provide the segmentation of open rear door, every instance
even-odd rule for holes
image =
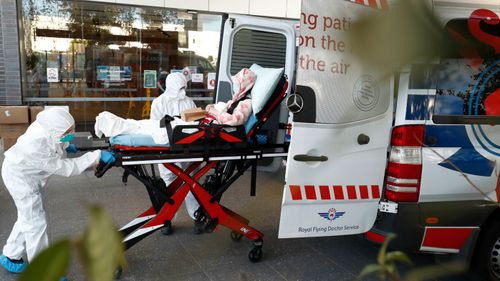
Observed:
[[[296,40],[294,26],[298,22],[289,20],[282,20],[260,17],[229,14],[225,21],[223,27],[223,34],[219,62],[216,101],[226,101],[232,98],[232,86],[231,77],[244,68],[249,68],[252,64],[256,63],[263,67],[276,68],[285,68],[285,73],[291,82],[294,78]]]
[[[349,55],[351,47],[347,38],[351,22],[364,13],[376,12],[378,9],[343,0],[310,0],[302,2],[302,11],[300,44],[297,65],[297,91],[287,99],[287,106],[294,115],[292,130],[291,145],[289,151],[279,231],[279,238],[330,236],[354,234],[366,232],[373,226],[376,216],[381,195],[393,116],[393,93],[391,78],[379,78],[376,71],[358,63]],[[379,8],[382,1],[366,1],[374,3]]]
[[[252,64],[256,63],[263,67],[272,68],[284,68],[284,72],[288,79],[290,85],[294,79],[296,51],[296,37],[295,26],[299,22],[290,20],[284,20],[261,17],[237,15],[229,15],[224,23],[219,65],[216,100],[225,102],[232,97],[232,86],[231,77],[243,68],[249,68]],[[271,143],[283,143],[285,136],[285,130],[278,125],[282,123],[287,124],[289,113],[283,102],[279,108],[274,112],[259,133],[265,135],[267,140]],[[282,160],[279,158],[259,160],[259,171],[275,171],[280,167]],[[286,91],[290,92],[291,86]]]

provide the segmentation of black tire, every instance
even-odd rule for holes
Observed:
[[[248,257],[251,262],[255,263],[261,260],[262,256],[263,256],[263,252],[261,247],[255,247],[249,252]]]
[[[161,227],[160,231],[162,235],[168,236],[172,234],[173,232],[173,227],[171,223],[172,222],[165,222],[163,227]]]
[[[242,234],[241,236],[241,234],[234,231],[231,231],[230,236],[233,241],[237,242],[241,241],[241,240],[243,236]]]
[[[199,234],[203,234],[204,232],[204,227],[203,222],[201,222],[197,220],[195,220],[194,223],[193,230],[194,234],[199,235]]]
[[[208,233],[212,233],[216,228],[218,224],[218,220],[217,218],[213,219],[208,218],[208,220],[206,224],[205,223],[204,231]]]
[[[479,241],[475,267],[478,272],[481,276],[483,280],[500,281],[500,224],[496,224],[488,228],[485,233],[481,236],[481,240]]]

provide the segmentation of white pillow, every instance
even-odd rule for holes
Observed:
[[[255,83],[251,91],[252,101],[252,109],[254,114],[258,114],[263,108],[268,101],[270,97],[273,93],[281,77],[283,76],[284,68],[263,68],[257,64],[253,64],[249,69],[256,74],[257,78]]]

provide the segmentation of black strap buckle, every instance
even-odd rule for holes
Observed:
[[[165,115],[163,119],[161,120],[160,121],[160,127],[162,128],[166,128],[167,134],[169,139],[169,143],[172,145],[173,139],[173,131],[172,127],[170,123],[175,120],[175,118],[169,115]]]

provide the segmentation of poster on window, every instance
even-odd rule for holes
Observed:
[[[58,68],[47,68],[47,81],[48,83],[59,82],[58,72]]]
[[[117,81],[121,81],[121,77],[120,72],[121,74],[121,70],[120,66],[109,66],[109,81],[115,82]]]
[[[215,88],[216,80],[216,73],[214,72],[210,72],[212,73],[208,73],[207,78],[207,89],[212,90]]]
[[[106,81],[108,80],[109,68],[108,66],[100,65],[96,67],[96,72],[98,82],[99,81]]]
[[[156,88],[156,71],[154,70],[144,70],[144,88]]]
[[[195,74],[192,74],[192,82],[195,83],[203,83],[203,74],[199,73]]]
[[[131,81],[132,79],[132,70],[131,66],[114,66],[100,65],[96,67],[96,72],[97,80],[100,81],[111,81],[115,82],[120,81]]]

